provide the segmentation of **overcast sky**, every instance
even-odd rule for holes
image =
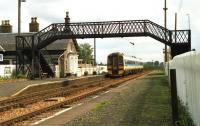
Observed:
[[[97,21],[127,20],[131,20],[148,19],[163,26],[164,22],[164,15],[163,10],[164,4],[164,0],[97,0],[33,0],[25,0],[27,1],[22,3],[22,18],[21,16],[22,24],[22,32],[28,32],[28,24],[30,23],[31,17],[38,17],[38,21],[40,24],[40,30],[52,23],[60,23],[64,22],[65,12],[68,11],[72,22]],[[145,61],[154,61],[156,60],[163,61],[163,51],[164,45],[157,41],[149,37],[131,37],[127,38],[112,38],[96,39],[97,45],[97,61],[106,63],[106,57],[109,53],[118,51],[124,53],[128,55],[133,55],[141,58]],[[168,22],[167,26],[170,30],[174,29],[174,16],[176,11],[178,14],[178,29],[184,29],[184,30],[189,28],[189,23],[187,14],[189,14],[192,33],[192,48],[195,48],[198,52],[200,49],[200,35],[199,37],[200,29],[199,23],[200,21],[200,11],[199,7],[200,5],[200,0],[167,0],[168,11]],[[17,32],[17,0],[0,0],[0,20],[10,20],[10,22],[13,26],[13,32]],[[93,45],[93,39],[78,39],[79,44],[82,43],[87,42]],[[133,47],[129,42],[134,42],[135,44]]]

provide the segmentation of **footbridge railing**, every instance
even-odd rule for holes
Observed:
[[[172,57],[181,53],[189,51],[191,48],[191,34],[190,30],[177,30],[177,31],[165,29],[165,28],[149,20],[127,20],[123,21],[116,21],[94,22],[88,22],[66,23],[55,23],[48,26],[31,37],[33,39],[29,40],[29,41],[32,46],[31,48],[32,50],[32,55],[35,55],[40,53],[35,53],[53,42],[58,39],[71,39],[82,38],[80,39],[87,38],[98,38],[119,37],[133,37],[148,36],[153,38],[172,48]],[[25,40],[30,39],[25,36],[17,36],[16,41],[18,37],[24,37]],[[16,48],[18,44],[16,42]],[[33,66],[32,69],[34,68]]]
[[[118,37],[123,37],[144,36],[149,36],[171,47],[172,43],[189,43],[189,30],[177,30],[176,37],[175,36],[175,31],[166,29],[163,27],[155,23],[148,20],[129,20],[125,21],[118,21],[96,22],[87,22],[71,23],[67,24],[63,23],[58,23],[52,24],[47,27],[36,34],[37,37],[40,38],[40,43],[38,44],[38,48],[42,48],[49,44],[51,40],[51,39],[76,38],[97,38]]]

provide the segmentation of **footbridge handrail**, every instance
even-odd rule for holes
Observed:
[[[92,22],[87,22],[65,23],[54,23],[48,26],[40,31],[36,33],[31,36],[17,36],[16,39],[16,49],[22,49],[17,47],[23,47],[20,41],[23,41],[31,45],[30,50],[32,50],[32,60],[28,60],[31,61],[32,67],[32,71],[34,71],[34,69],[38,66],[37,60],[39,63],[43,62],[39,59],[42,58],[42,54],[40,52],[41,49],[47,46],[53,42],[58,39],[73,39],[82,38],[80,39],[87,38],[98,38],[121,37],[137,37],[148,36],[153,38],[171,47],[171,53],[173,58],[174,56],[188,51],[191,50],[191,31],[189,30],[177,30],[177,31],[166,29],[160,25],[157,24],[149,20],[126,20],[122,21],[114,21]],[[24,66],[24,62],[20,61],[18,63]],[[19,53],[18,57],[22,57],[23,59],[23,55]],[[40,55],[34,59],[35,55],[39,55],[38,54]],[[45,66],[44,64],[43,67]]]
[[[123,21],[116,21],[94,22],[87,22],[67,23],[69,24],[61,23],[56,23],[52,24],[35,34],[40,40],[40,44],[39,42],[38,47],[40,49],[45,47],[46,46],[51,43],[51,39],[55,38],[57,39],[61,39],[66,38],[64,39],[75,38],[95,38],[117,37],[121,37],[142,36],[149,36],[169,46],[173,43],[187,43],[188,42],[188,38],[189,30],[178,30],[177,33],[177,41],[175,42],[175,31],[166,29],[163,27],[149,20],[127,20]]]

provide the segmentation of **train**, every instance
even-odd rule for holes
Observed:
[[[107,72],[108,70],[107,75],[109,77],[118,77],[127,75],[136,73],[144,71],[143,70],[143,63],[142,59],[137,58],[133,56],[127,56],[122,53],[118,52],[114,52],[114,53],[109,54],[107,58]]]

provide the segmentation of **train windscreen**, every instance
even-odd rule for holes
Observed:
[[[118,63],[118,57],[114,55],[113,58],[112,62],[113,60],[113,69],[117,69]]]

